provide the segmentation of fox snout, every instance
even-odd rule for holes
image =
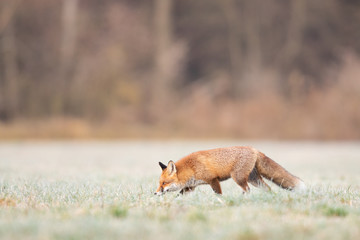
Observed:
[[[163,188],[161,186],[154,194],[154,195],[158,195],[159,196],[164,194],[165,192]]]

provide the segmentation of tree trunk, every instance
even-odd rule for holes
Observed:
[[[1,101],[3,106],[0,106],[0,120],[6,121],[11,120],[17,115],[18,111],[19,86],[18,81],[18,70],[16,58],[16,44],[14,30],[14,20],[13,15],[15,11],[17,5],[15,0],[15,3],[3,6],[2,8],[1,15],[3,16],[0,22],[2,27],[0,34],[1,38],[2,57],[3,63],[3,89],[1,93],[2,97]]]
[[[60,87],[58,92],[56,95],[54,103],[53,110],[55,113],[62,114],[66,113],[69,104],[68,99],[71,82],[71,71],[73,67],[77,38],[77,24],[78,6],[79,0],[63,0],[62,9],[62,32],[60,46],[60,54],[59,71],[58,76],[57,83]]]
[[[303,41],[303,33],[304,27],[306,23],[306,7],[307,3],[306,0],[292,0],[290,7],[290,19],[288,27],[286,43],[283,50],[283,57],[282,61],[284,65],[285,72],[284,77],[285,84],[282,84],[283,88],[282,90],[286,92],[288,97],[290,97],[292,101],[299,102],[303,97],[306,90],[306,85],[304,76],[293,66],[299,66],[296,62],[297,56],[301,54],[301,52]]]
[[[241,37],[241,28],[239,18],[240,12],[237,8],[236,1],[234,0],[225,0],[220,2],[224,11],[225,16],[228,29],[228,50],[230,62],[231,89],[231,93],[234,97],[239,93],[241,85],[240,83],[241,79],[242,69],[242,60]]]
[[[262,9],[261,7],[263,3],[256,0],[251,0],[253,1],[244,2],[244,13],[246,13],[243,18],[245,34],[245,42],[247,47],[246,56],[246,61],[244,64],[244,68],[243,91],[242,91],[244,95],[251,95],[253,91],[257,88],[260,80],[260,74],[262,70],[262,48],[260,36],[261,30],[261,24],[260,19],[262,14]]]
[[[152,79],[148,79],[144,90],[145,92],[144,97],[146,109],[144,109],[144,115],[143,117],[145,121],[152,122],[160,112],[164,110],[165,108],[172,90],[172,83],[174,76],[172,65],[173,63],[171,57],[171,48],[173,47],[172,40],[172,32],[173,28],[172,21],[172,14],[173,0],[155,0],[154,5],[154,40],[155,38],[154,47],[154,66]]]
[[[170,49],[172,44],[172,10],[173,0],[156,0],[155,3],[155,35],[156,39],[155,48],[155,83],[155,95],[161,103],[166,97],[169,90],[170,92],[172,77],[173,77],[168,64],[171,60],[169,54]]]
[[[61,67],[65,74],[68,72],[72,62],[74,56],[76,44],[77,30],[77,18],[78,4],[78,0],[63,0],[62,17],[62,30],[61,53],[61,62],[60,60]]]
[[[289,27],[288,26],[286,45],[285,43],[284,50],[285,62],[293,61],[294,58],[298,55],[300,50],[301,50],[303,31],[306,21],[306,0],[291,0],[290,18]]]

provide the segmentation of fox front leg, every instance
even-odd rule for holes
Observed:
[[[221,195],[222,193],[221,187],[218,179],[214,179],[209,183],[211,187],[215,193]]]
[[[188,193],[194,191],[195,187],[187,187],[183,188],[180,192],[180,194],[183,194]]]

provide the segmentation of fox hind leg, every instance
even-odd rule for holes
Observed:
[[[258,172],[256,168],[254,168],[250,174],[248,178],[248,182],[252,184],[253,186],[258,187],[266,191],[271,191],[271,190],[270,186],[266,183]]]
[[[238,176],[241,174],[232,173],[231,176],[236,183],[243,189],[244,193],[249,193],[250,191],[250,189],[247,183],[247,178],[245,177]]]

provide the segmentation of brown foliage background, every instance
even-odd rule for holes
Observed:
[[[2,0],[0,4],[0,138],[77,138],[160,137],[217,137],[285,139],[360,139],[360,28],[360,5],[358,1],[345,0],[268,0],[208,0],[186,1],[162,0],[61,0],[57,1],[39,0]]]

